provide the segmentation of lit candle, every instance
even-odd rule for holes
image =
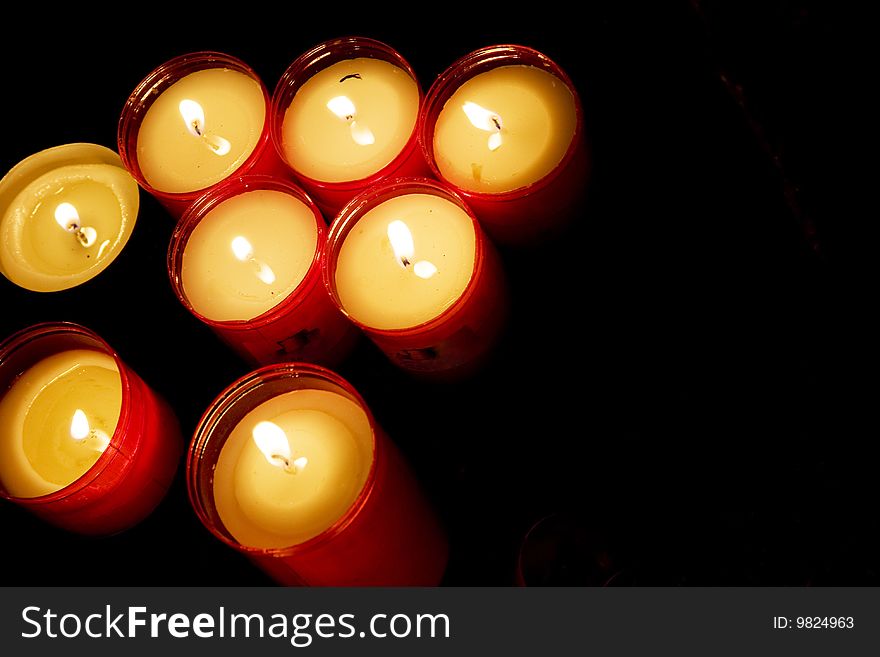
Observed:
[[[226,182],[201,197],[182,217],[169,245],[169,273],[175,292],[185,306],[247,360],[257,365],[294,359],[332,364],[339,362],[349,353],[358,336],[357,330],[335,307],[321,282],[320,259],[326,243],[326,225],[320,213],[305,193],[293,184],[267,177],[247,176]]]
[[[379,585],[438,585],[445,568],[448,549],[445,534],[407,464],[373,419],[365,403],[345,380],[326,369],[301,363],[283,363],[262,368],[235,381],[214,402],[199,423],[190,446],[187,468],[188,491],[198,517],[216,537],[249,557],[279,583],[330,586]]]
[[[70,288],[89,280],[105,269],[119,254],[131,235],[139,209],[139,194],[136,182],[122,166],[119,156],[107,148],[93,144],[80,143],[54,147],[32,155],[13,167],[0,182],[0,271],[15,284],[33,291],[56,291]]]
[[[318,233],[314,212],[304,203],[292,195],[273,190],[255,190],[231,197],[216,205],[206,213],[190,235],[184,250],[181,274],[184,293],[196,312],[214,320],[249,320],[271,309],[284,299],[302,282],[315,257]]]
[[[0,400],[0,483],[10,495],[21,497],[36,497],[56,491],[68,485],[84,474],[107,448],[119,417],[122,393],[119,373],[111,356],[97,351],[77,349],[59,353],[44,359],[24,372]]]
[[[0,343],[0,495],[60,527],[83,534],[110,535],[132,526],[147,516],[165,495],[175,473],[182,445],[177,419],[166,403],[135,374],[99,336],[83,327],[67,323],[46,323],[27,328]]]
[[[441,376],[466,372],[486,356],[503,324],[506,305],[505,284],[497,256],[463,201],[441,185],[426,179],[405,179],[385,183],[355,198],[339,215],[331,228],[324,273],[326,285],[340,308],[372,338],[396,364],[409,370]]]
[[[473,220],[461,207],[444,198],[426,193],[413,193],[390,198],[365,213],[343,242],[336,262],[335,283],[340,302],[351,317],[362,324],[379,329],[400,329],[414,327],[437,318],[459,299],[470,281],[474,270],[476,237]]]
[[[453,185],[473,208],[488,231],[499,240],[512,243],[527,243],[556,232],[569,221],[586,185],[587,157],[583,134],[581,105],[574,87],[561,68],[541,53],[521,46],[491,46],[471,53],[454,64],[436,80],[429,91],[420,120],[422,145],[434,174]]]
[[[120,119],[118,141],[123,162],[142,186],[159,199],[174,216],[178,217],[203,192],[234,174],[255,173],[277,173],[284,170],[270,142],[268,124],[269,96],[261,80],[246,64],[235,58],[219,53],[201,52],[184,55],[162,65],[145,78],[130,96]]]
[[[464,82],[446,102],[437,119],[433,137],[434,153],[439,170],[444,178],[458,187],[469,191],[491,193],[507,192],[536,182],[552,171],[563,158],[574,136],[577,122],[574,98],[570,90],[555,76],[540,68],[518,65],[491,69]]]
[[[231,432],[219,456],[214,481],[214,497],[221,520],[232,535],[244,545],[262,548],[278,548],[302,543],[326,530],[343,516],[362,490],[372,464],[372,438],[370,424],[364,411],[351,400],[332,392],[317,390],[297,390],[270,399],[246,415]]]
[[[366,38],[347,38],[323,43],[297,59],[288,69],[277,86],[273,101],[275,121],[273,132],[282,155],[303,185],[330,217],[361,190],[392,173],[397,176],[421,174],[427,170],[417,145],[416,128],[421,99],[421,89],[409,64],[387,45]]]

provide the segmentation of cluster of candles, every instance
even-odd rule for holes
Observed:
[[[484,361],[503,327],[507,300],[503,268],[489,237],[513,245],[532,242],[560,230],[583,190],[588,165],[579,100],[570,79],[550,58],[523,46],[483,47],[454,63],[424,94],[410,65],[392,47],[355,36],[322,43],[291,63],[271,96],[255,72],[236,57],[210,52],[183,55],[155,69],[130,95],[119,122],[118,153],[94,144],[71,144],[42,151],[22,161],[0,181],[0,271],[13,282],[34,292],[67,289],[98,275],[120,253],[135,226],[140,186],[159,200],[177,221],[168,249],[168,272],[174,292],[191,313],[258,369],[229,386],[204,414],[189,445],[186,475],[190,499],[199,518],[218,539],[243,552],[280,583],[319,585],[437,585],[444,573],[448,549],[444,532],[412,473],[356,391],[330,369],[351,351],[359,333],[367,334],[394,363],[418,376],[449,381],[468,374]],[[62,322],[27,327],[0,345],[0,494],[68,530],[89,534],[109,534],[138,523],[159,503],[174,476],[184,446],[174,413],[99,336],[84,327]]]

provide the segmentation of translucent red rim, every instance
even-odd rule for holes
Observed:
[[[0,496],[23,506],[37,506],[61,501],[79,492],[94,482],[113,460],[121,454],[122,443],[132,415],[131,382],[125,365],[119,356],[99,335],[87,328],[77,324],[66,322],[45,322],[20,330],[0,343],[0,382],[4,394],[13,381],[28,368],[50,355],[74,348],[90,348],[105,353],[113,358],[120,375],[122,391],[122,396],[119,419],[110,441],[110,446],[86,472],[66,486],[52,493],[36,497],[15,497],[0,488]],[[35,346],[40,341],[53,343],[42,352]],[[30,354],[22,355],[24,349],[36,349],[32,359]],[[5,371],[12,366],[12,371]],[[18,353],[20,361],[16,357]]]

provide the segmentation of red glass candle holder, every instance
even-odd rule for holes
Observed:
[[[272,146],[270,134],[271,99],[261,78],[244,62],[230,55],[209,51],[200,51],[179,56],[163,64],[146,76],[130,95],[124,106],[119,120],[117,136],[118,150],[124,166],[141,186],[161,203],[175,219],[179,219],[185,210],[197,199],[209,190],[223,182],[196,190],[177,193],[161,191],[150,185],[145,179],[138,161],[137,142],[139,129],[149,109],[161,93],[186,76],[198,71],[217,68],[226,69],[245,74],[260,84],[265,104],[265,117],[262,131],[253,150],[237,170],[230,174],[227,179],[247,174],[261,174],[288,177],[287,169]]]
[[[583,111],[579,97],[572,82],[560,66],[538,51],[520,45],[494,45],[477,50],[459,59],[438,77],[428,91],[419,121],[419,138],[425,158],[434,177],[450,184],[473,209],[486,231],[501,244],[524,245],[556,235],[572,220],[584,196],[589,172],[589,158],[584,130]],[[463,189],[445,179],[436,162],[434,151],[434,133],[437,120],[446,103],[462,84],[480,74],[499,67],[516,65],[536,67],[550,73],[569,89],[574,99],[576,116],[576,128],[565,155],[553,170],[537,181],[513,190],[496,193],[475,192]]]
[[[83,475],[58,491],[38,497],[26,498],[12,496],[0,486],[0,496],[27,509],[47,522],[70,531],[90,535],[109,535],[131,527],[143,520],[161,502],[173,479],[184,447],[177,419],[171,408],[122,360],[104,340],[87,328],[72,323],[42,323],[18,332],[0,344],[0,390],[6,391],[22,373],[38,362],[57,353],[73,349],[88,349],[106,353],[114,359],[121,378],[122,398],[119,419],[107,449]]]
[[[194,316],[207,325],[228,345],[247,361],[255,366],[295,360],[333,365],[342,361],[353,349],[360,334],[356,327],[336,308],[322,284],[321,261],[326,245],[327,227],[321,213],[305,192],[292,183],[264,176],[248,176],[229,181],[209,191],[188,209],[178,224],[170,241],[167,261],[169,275],[173,290],[180,301]],[[312,262],[302,282],[280,303],[257,317],[247,320],[213,320],[197,312],[187,298],[181,275],[186,244],[196,227],[212,209],[224,201],[240,194],[257,190],[274,190],[290,195],[310,208],[314,216],[317,233],[316,248]]]
[[[420,110],[424,95],[415,72],[407,61],[393,48],[381,42],[363,37],[346,37],[323,42],[302,55],[291,64],[282,76],[275,89],[272,101],[272,137],[280,157],[284,159],[282,128],[286,112],[299,89],[318,72],[340,61],[357,58],[371,58],[386,61],[398,67],[410,75],[418,87]],[[429,171],[418,143],[417,119],[408,140],[398,155],[380,170],[367,177],[355,180],[339,182],[320,181],[305,175],[287,162],[289,168],[300,183],[313,198],[327,217],[332,219],[345,204],[362,191],[385,179],[395,177],[428,175]]]
[[[466,203],[453,191],[439,182],[424,178],[406,178],[386,181],[363,193],[343,208],[331,226],[323,267],[324,283],[337,307],[373,341],[395,365],[416,375],[435,380],[455,380],[475,373],[487,360],[505,325],[508,309],[508,293],[505,275],[497,252]],[[403,194],[429,194],[448,200],[462,208],[472,218],[475,235],[475,264],[469,283],[457,301],[435,318],[417,326],[401,329],[379,329],[365,325],[347,313],[338,295],[335,278],[338,257],[346,237],[363,216],[382,202]]]
[[[516,568],[515,581],[517,586],[633,586],[634,574],[628,569],[622,568],[603,541],[585,520],[574,514],[566,512],[559,512],[541,518],[529,529],[521,543]]]
[[[244,554],[280,584],[319,586],[436,586],[444,575],[448,554],[446,534],[409,467],[395,446],[374,420],[366,404],[353,387],[338,375],[318,366],[299,363],[288,363],[264,367],[241,378],[222,392],[200,420],[189,448],[186,474],[189,496],[198,517],[215,537]],[[282,548],[256,548],[243,545],[226,530],[216,508],[213,489],[214,471],[221,450],[232,430],[254,408],[278,395],[302,389],[327,390],[351,400],[364,410],[372,428],[373,462],[363,489],[348,510],[328,529],[303,543]]]

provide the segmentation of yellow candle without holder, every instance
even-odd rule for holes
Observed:
[[[94,144],[80,143],[54,147],[32,155],[15,166],[0,182],[0,272],[17,285],[33,291],[56,291],[70,288],[89,280],[105,269],[119,254],[131,235],[139,209],[139,192],[136,182],[124,168],[118,155],[105,147]]]

